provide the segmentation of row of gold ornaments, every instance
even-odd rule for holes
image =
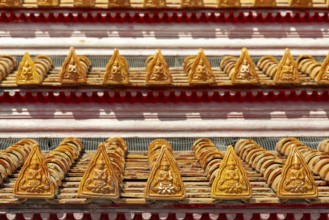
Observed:
[[[14,185],[14,193],[16,197],[26,199],[30,198],[45,199],[53,198],[57,192],[59,187],[67,172],[83,150],[83,146],[80,140],[76,138],[65,138],[55,149],[51,151],[44,157],[43,157],[37,144],[35,144],[29,156],[25,162]]]
[[[224,157],[224,154],[218,150],[211,140],[206,138],[201,138],[194,142],[192,148],[195,154],[195,156],[198,160],[200,164],[205,171],[208,179],[212,183],[215,178],[219,168],[218,164],[220,164],[220,163]]]
[[[8,176],[12,174],[24,163],[31,151],[33,144],[37,144],[34,140],[28,139],[21,139],[21,140],[14,144],[4,150],[0,151],[0,184],[4,181],[2,180],[8,177]]]
[[[148,8],[163,8],[167,7],[167,0],[143,0],[143,7]],[[222,8],[229,7],[241,7],[241,3],[240,0],[218,0],[217,3],[218,7]],[[181,5],[183,8],[188,7],[204,7],[204,0],[181,0]],[[130,0],[108,0],[108,7],[116,8],[117,7],[131,7]],[[253,0],[253,6],[258,7],[276,7],[276,0]],[[301,1],[293,0],[289,0],[289,7],[312,7],[313,3],[311,0],[305,0]],[[74,7],[95,7],[95,0],[73,0]],[[50,0],[46,1],[42,0],[37,0],[37,5],[40,7],[58,7],[60,2],[59,0]],[[22,7],[22,0],[7,0],[7,1],[0,3],[0,7]]]
[[[0,58],[0,81],[1,81],[10,73],[15,69],[16,69],[17,65],[16,60],[15,58],[9,55],[1,55]]]
[[[147,182],[144,192],[145,199],[152,200],[181,200],[186,197],[185,188],[179,169],[179,168],[173,153],[172,147],[168,141],[161,139],[157,139],[150,143],[148,147],[148,158],[150,170],[150,175]]]
[[[92,159],[88,164],[88,166],[81,181],[79,185],[78,195],[81,197],[96,199],[116,199],[120,197],[120,192],[123,185],[124,172],[125,164],[125,159],[127,151],[127,144],[123,139],[119,138],[110,138],[103,143],[99,144],[98,148]]]
[[[318,190],[312,174],[303,156],[294,145],[290,146],[288,157],[286,161],[281,160],[278,156],[266,150],[253,141],[248,139],[244,140],[240,140],[235,146],[235,149],[242,159],[251,165],[255,169],[262,174],[264,178],[274,191],[276,191],[277,196],[282,199],[303,199],[314,198],[318,196]]]
[[[321,142],[320,142],[317,147],[317,150],[324,153],[329,153],[329,140],[325,140]]]
[[[280,153],[282,155],[288,155],[292,147],[296,147],[301,154],[304,158],[306,163],[314,175],[319,175],[322,180],[328,181],[329,179],[329,155],[326,153],[315,150],[305,145],[297,139],[295,138],[286,138],[278,142],[276,146],[276,151]]]
[[[299,70],[310,75],[318,84],[329,84],[329,55],[322,64],[318,63],[315,66],[314,63],[307,62],[304,55],[299,57],[296,62],[287,48],[279,63],[273,56],[264,56],[257,62],[257,67],[272,79],[277,84],[300,84],[300,74]],[[243,48],[240,57],[227,56],[222,59],[220,63],[220,67],[229,77],[233,84],[259,84],[259,78],[254,64],[246,48]],[[73,47],[62,65],[59,80],[62,84],[82,84],[87,82],[87,74],[91,66],[90,60],[84,56],[77,56]],[[188,82],[192,85],[203,84],[211,84],[215,83],[215,78],[210,64],[202,49],[200,49],[198,55],[188,57],[184,60],[183,67],[188,78]],[[157,50],[156,54],[147,58],[146,63],[146,85],[170,85],[173,81],[168,65],[160,50]],[[113,55],[107,65],[103,80],[103,85],[125,85],[129,84],[129,69],[127,60],[119,54],[119,50],[115,50]],[[25,84],[40,84],[47,71],[50,67],[50,64],[41,71],[43,77],[37,72],[36,63],[34,63],[27,52],[19,66],[16,78],[16,83],[20,85]],[[52,63],[48,57],[42,56],[45,61]],[[304,68],[305,64],[307,68]]]

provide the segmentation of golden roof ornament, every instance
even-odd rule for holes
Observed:
[[[169,71],[169,68],[167,63],[165,59],[162,54],[160,49],[157,49],[157,53],[153,56],[149,56],[146,61],[146,84],[151,85],[168,85],[172,83],[172,77]]]
[[[51,180],[50,174],[46,165],[43,161],[43,158],[40,151],[39,146],[35,144],[32,150],[24,164],[15,183],[14,189],[14,193],[16,197],[20,198],[31,199],[47,199],[55,197],[55,186]]]
[[[300,8],[311,7],[313,6],[313,4],[312,0],[289,0],[289,6],[292,7]]]
[[[277,191],[277,196],[281,199],[303,199],[314,198],[318,197],[318,190],[312,174],[309,167],[302,156],[298,151],[297,147],[293,146],[283,167],[282,176]]]
[[[161,151],[155,163],[152,167],[150,175],[147,181],[146,187],[144,193],[145,199],[152,200],[181,200],[185,198],[185,187],[177,164],[173,154],[170,149],[166,146],[162,146]]]
[[[21,7],[22,5],[22,1],[20,0],[0,0],[0,7]]]
[[[89,164],[80,183],[78,191],[78,195],[82,197],[93,198],[117,199],[120,195],[120,190],[118,176],[116,175],[110,160],[107,154],[104,144],[102,142],[99,146],[93,158]]]
[[[181,0],[181,6],[185,8],[201,7],[204,7],[204,3],[203,0]]]
[[[103,81],[103,84],[113,85],[124,84],[128,84],[129,82],[128,67],[128,63],[126,59],[120,55],[118,50],[116,48],[109,62],[106,67],[106,70]]]
[[[166,7],[166,0],[144,0],[143,5],[146,8],[162,8]]]
[[[74,7],[94,7],[95,5],[95,0],[74,0]]]
[[[235,153],[233,146],[229,146],[226,153],[224,158],[221,162],[215,179],[212,184],[211,197],[216,199],[227,200],[238,200],[249,199],[252,195],[251,185],[250,184],[245,170],[241,162]]]
[[[37,72],[36,68],[33,61],[28,52],[26,52],[23,57],[21,62],[20,62],[16,76],[16,84],[20,85],[39,84],[40,84],[42,80],[40,76]]]
[[[236,63],[234,68],[234,72],[231,78],[233,84],[256,84],[260,81],[259,80],[255,67],[255,66],[246,48],[243,48],[240,56]]]
[[[215,77],[212,71],[211,66],[209,62],[202,49],[199,49],[198,55],[197,56],[193,56],[187,57],[184,61],[183,65],[184,69],[188,76],[189,83],[192,84],[211,84],[215,82]]]
[[[240,7],[241,5],[240,0],[218,0],[218,7],[220,8],[227,7],[231,8],[229,7]]]
[[[86,73],[83,68],[82,64],[78,56],[76,55],[75,50],[72,46],[69,53],[64,62],[62,66],[62,69],[60,73],[60,80],[58,80],[62,83],[66,83],[70,84],[75,83],[85,83],[87,79],[86,78]]]
[[[108,2],[108,6],[111,7],[129,7],[130,5],[130,0],[109,0]]]
[[[277,67],[277,70],[274,76],[274,79],[275,83],[282,84],[297,84],[300,82],[300,78],[296,63],[295,62],[291,54],[289,49],[287,48],[280,62]]]
[[[328,54],[325,59],[322,63],[319,74],[317,76],[315,80],[319,83],[322,84],[328,84],[329,82],[329,54]]]
[[[37,0],[37,3],[38,7],[57,7],[59,5],[59,1],[57,0]]]
[[[254,0],[254,2],[253,6],[256,7],[275,7],[276,5],[276,0]]]

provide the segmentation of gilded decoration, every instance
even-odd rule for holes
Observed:
[[[202,49],[200,49],[197,56],[195,56],[187,57],[184,61],[183,65],[184,69],[188,76],[189,83],[192,84],[211,84],[215,82],[215,77],[212,71],[211,66],[209,62]]]
[[[203,0],[181,0],[181,3],[182,7],[188,8],[199,7],[204,7],[204,3]]]
[[[292,7],[300,8],[311,7],[313,6],[313,1],[311,0],[289,0],[289,6]]]
[[[239,58],[236,62],[234,69],[234,72],[231,78],[233,84],[256,84],[260,81],[259,80],[255,67],[255,66],[251,58],[248,53],[247,49],[243,48],[241,54]]]
[[[59,5],[59,1],[57,0],[37,0],[37,3],[38,7],[57,7]]]
[[[300,78],[296,63],[295,62],[291,54],[289,49],[287,48],[284,55],[281,60],[278,66],[277,65],[277,70],[275,74],[274,79],[275,83],[282,84],[297,84],[300,82]]]
[[[24,164],[15,183],[14,189],[14,193],[16,197],[20,198],[43,199],[53,198],[55,195],[55,187],[51,181],[50,174],[46,165],[43,161],[43,157],[42,156],[38,145],[34,145],[32,150]]]
[[[120,194],[120,189],[119,185],[118,176],[116,175],[110,160],[107,154],[104,144],[100,144],[92,160],[89,164],[80,183],[78,192],[79,196],[83,197],[92,198],[101,198],[114,199],[119,198]]]
[[[182,179],[180,173],[179,169],[173,154],[170,149],[166,146],[162,146],[161,151],[155,163],[151,170],[151,172],[147,182],[144,195],[146,199],[151,200],[180,200],[185,198],[185,187]]]
[[[108,2],[108,6],[111,7],[130,7],[130,0],[109,0]]]
[[[143,5],[146,8],[162,8],[166,7],[166,0],[144,0]]]
[[[160,49],[157,49],[156,55],[148,57],[146,61],[146,82],[147,84],[160,85],[167,85],[172,83],[172,77],[169,71],[169,67],[165,59],[162,54]]]
[[[316,81],[320,83],[325,84],[329,83],[329,54],[328,54],[322,64],[320,70],[319,74],[317,76]]]
[[[41,83],[41,78],[39,74],[38,74],[34,63],[32,59],[29,54],[29,53],[26,52],[23,57],[21,62],[20,62],[16,76],[16,84],[20,85],[39,84]]]
[[[20,0],[0,0],[0,7],[21,7],[22,5],[22,1]]]
[[[252,195],[251,185],[250,184],[245,170],[241,162],[235,153],[233,146],[229,146],[226,153],[224,158],[221,162],[215,179],[212,184],[211,197],[217,199],[230,200],[234,200],[249,199]]]
[[[79,58],[76,54],[74,48],[71,48],[69,53],[64,62],[62,66],[62,69],[60,73],[60,82],[63,83],[73,84],[76,83],[85,83],[86,81],[86,73],[83,68],[81,62]]]
[[[254,7],[276,7],[276,0],[254,0]]]
[[[77,7],[94,7],[95,5],[95,0],[74,0],[74,6]]]
[[[228,7],[241,7],[241,3],[240,0],[218,0],[218,6],[219,8]]]
[[[129,82],[128,67],[128,63],[126,59],[124,57],[120,56],[119,52],[116,48],[109,62],[106,67],[106,72],[104,76],[103,83],[104,84],[114,85],[121,84],[128,84]]]
[[[318,191],[317,186],[314,180],[310,169],[304,159],[295,146],[291,146],[292,148],[284,165],[282,173],[282,177],[279,184],[277,192],[277,196],[282,199],[301,199],[314,198],[318,197]]]

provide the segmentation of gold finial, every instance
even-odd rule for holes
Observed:
[[[80,183],[78,191],[78,195],[82,197],[93,198],[102,198],[115,199],[120,196],[120,190],[118,176],[116,175],[110,160],[109,159],[104,144],[100,144],[92,160],[89,164]]]
[[[21,62],[20,62],[16,76],[16,84],[21,85],[40,84],[42,80],[40,76],[37,72],[36,68],[28,52],[26,52],[23,57]]]
[[[95,0],[74,0],[74,7],[94,7],[95,5]]]
[[[162,8],[166,7],[166,0],[144,0],[143,5],[146,8]]]
[[[157,49],[156,55],[148,57],[146,61],[146,84],[153,85],[167,85],[172,83],[172,77],[169,71],[169,68],[167,63],[162,54],[160,49]]]
[[[66,83],[70,84],[75,83],[85,83],[86,81],[86,72],[87,72],[84,67],[83,69],[82,63],[77,55],[76,56],[75,50],[72,46],[69,53],[64,62],[62,66],[62,69],[60,73],[60,80],[58,80],[62,83]]]
[[[59,1],[57,0],[37,0],[37,3],[38,7],[55,7],[59,5]]]
[[[130,0],[109,0],[108,2],[108,6],[112,8],[123,7],[130,7]]]
[[[313,6],[313,4],[312,0],[289,0],[289,6],[292,7],[300,8],[311,7]]]
[[[210,84],[215,82],[215,78],[211,68],[211,66],[209,62],[202,49],[199,49],[198,55],[197,56],[193,56],[187,57],[184,61],[183,65],[184,69],[188,76],[189,83],[192,84]]]
[[[240,0],[218,0],[218,7],[221,8],[239,7],[241,6]]]
[[[318,190],[310,169],[306,163],[304,159],[295,146],[291,146],[292,148],[284,165],[282,173],[282,177],[279,184],[277,191],[277,196],[282,199],[301,199],[314,198],[318,197]]]
[[[254,0],[254,2],[253,6],[256,7],[275,7],[276,5],[276,0]]]
[[[22,5],[22,1],[20,0],[0,0],[0,7],[21,7]]]
[[[216,199],[227,200],[236,200],[249,199],[252,195],[251,185],[250,184],[245,170],[241,162],[236,155],[233,146],[229,146],[223,160],[220,164],[217,174],[216,178],[212,184],[211,197]]]
[[[329,82],[329,54],[328,54],[322,63],[319,74],[318,73],[315,79],[319,84],[328,84]]]
[[[146,187],[144,193],[145,199],[152,200],[181,200],[185,198],[185,187],[177,164],[173,154],[170,149],[166,146],[162,146],[161,151],[152,169],[149,177],[147,181]]]
[[[119,52],[116,48],[111,58],[106,67],[106,72],[103,79],[103,84],[115,85],[122,84],[128,84],[129,82],[128,67],[128,63],[126,59],[124,57],[120,56]]]
[[[255,66],[251,58],[248,53],[247,49],[243,48],[240,56],[235,65],[234,69],[232,69],[233,73],[231,76],[232,83],[235,84],[256,84],[260,81],[256,72]]]
[[[280,84],[298,84],[300,81],[300,75],[298,71],[297,66],[291,54],[289,49],[287,48],[278,66],[277,65],[277,70],[274,76],[274,79],[275,83]]]
[[[204,4],[203,0],[181,0],[181,6],[184,8],[191,8],[200,7],[204,7]]]
[[[14,189],[14,193],[16,197],[20,198],[35,199],[44,199],[53,198],[55,195],[55,186],[51,180],[50,174],[48,169],[43,162],[43,158],[40,151],[39,146],[35,144],[32,150],[24,164],[15,183]]]

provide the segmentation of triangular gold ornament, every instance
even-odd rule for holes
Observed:
[[[146,61],[146,84],[163,85],[167,85],[172,83],[172,77],[169,71],[169,68],[167,63],[165,59],[162,54],[160,49],[157,49],[156,55],[148,57]]]
[[[185,198],[185,187],[177,164],[173,154],[167,146],[163,146],[159,155],[151,171],[149,178],[148,178],[144,194],[145,199],[152,200],[181,200]]]
[[[328,54],[325,59],[322,63],[320,71],[315,80],[320,84],[328,84],[329,82],[329,54]]]
[[[60,73],[60,77],[59,81],[64,84],[65,83],[71,84],[74,83],[85,83],[86,81],[86,75],[83,70],[82,65],[78,57],[75,52],[75,50],[72,46],[69,53],[64,62],[62,66],[62,69]]]
[[[78,195],[82,197],[93,198],[98,198],[115,199],[120,196],[120,190],[118,176],[116,175],[103,143],[99,145],[99,146],[93,158],[89,164],[80,183],[78,191]]]
[[[276,5],[276,0],[254,0],[254,7],[275,7]]]
[[[309,167],[306,163],[304,159],[295,146],[292,146],[292,148],[285,163],[283,167],[282,175],[277,191],[277,196],[281,199],[303,199],[314,198],[318,197],[318,190],[312,174]]]
[[[215,82],[215,77],[212,71],[211,66],[209,62],[202,49],[199,49],[198,55],[197,56],[187,57],[184,61],[184,69],[185,71],[188,75],[188,79],[190,84],[211,84]]]
[[[255,66],[251,58],[248,53],[247,49],[243,48],[240,56],[236,63],[234,68],[234,72],[231,79],[233,84],[256,84],[260,81],[259,80],[255,67]]]
[[[26,52],[23,57],[21,62],[20,62],[16,76],[16,84],[21,85],[27,85],[36,84],[36,85],[41,83],[41,78],[37,71],[33,61],[28,52]]]
[[[240,0],[218,0],[218,7],[221,8],[227,8],[240,7],[241,5]]]
[[[278,84],[297,84],[300,82],[300,78],[296,63],[295,62],[291,54],[289,49],[287,48],[278,66],[277,65],[277,70],[274,76],[274,82]]]
[[[104,84],[114,85],[123,84],[128,84],[129,82],[128,67],[128,63],[126,59],[124,57],[120,56],[119,52],[116,48],[109,62],[106,67],[106,72],[104,76],[103,83]]]
[[[43,161],[43,158],[39,149],[39,145],[34,145],[32,150],[24,164],[15,183],[14,190],[14,195],[19,198],[36,199],[47,199],[55,197],[55,186],[51,180],[51,177],[48,169],[46,165]]]
[[[215,179],[212,184],[211,197],[216,199],[227,200],[236,200],[249,199],[252,195],[251,185],[250,184],[245,170],[241,162],[235,153],[233,146],[229,146],[226,153],[224,158],[221,162]]]

